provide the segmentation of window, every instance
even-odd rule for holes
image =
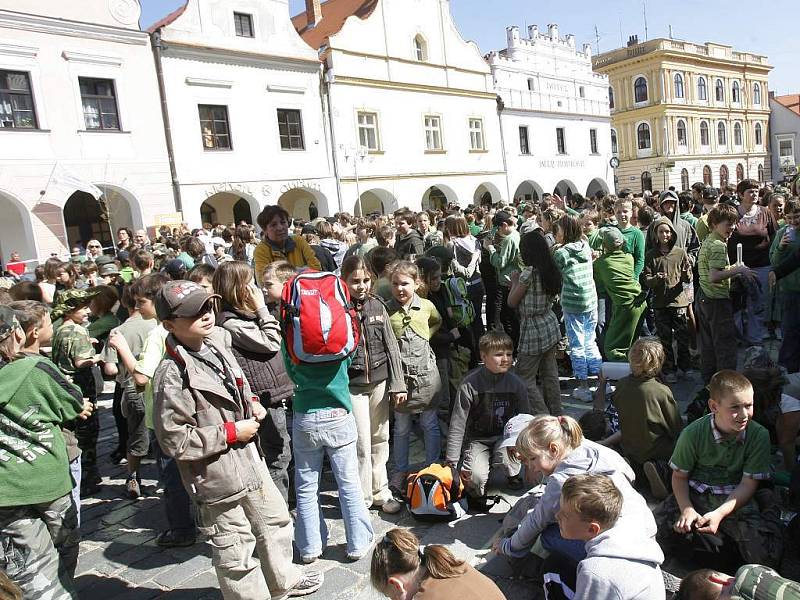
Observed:
[[[304,141],[302,128],[301,111],[294,109],[277,109],[277,116],[280,142],[282,150],[304,150]]]
[[[426,142],[426,149],[429,151],[441,151],[443,148],[442,143],[441,120],[440,116],[430,115],[426,115],[424,118],[424,123]]]
[[[761,106],[761,88],[759,84],[755,82],[753,90],[753,104],[757,106]]]
[[[646,171],[641,174],[641,180],[642,192],[647,191],[652,191],[652,178],[651,174],[647,171]]]
[[[721,79],[717,79],[715,85],[715,98],[716,102],[724,102],[724,85]]]
[[[755,145],[760,147],[763,143],[762,127],[760,123],[756,123],[755,126]]]
[[[697,85],[698,99],[702,101],[707,101],[707,88],[706,79],[703,77],[699,77]]]
[[[709,146],[710,142],[709,133],[708,123],[705,121],[701,121],[700,126],[700,142],[701,146]]]
[[[614,92],[613,87],[609,86],[608,90],[609,100],[609,107],[610,109],[614,109]]]
[[[519,129],[520,154],[525,155],[530,155],[529,135],[527,126],[520,126]]]
[[[635,80],[634,87],[634,94],[636,103],[647,102],[648,98],[648,94],[647,81],[644,77],[639,77]]]
[[[650,126],[646,123],[641,123],[637,128],[637,132],[638,150],[646,150],[651,148]]]
[[[528,78],[527,81],[527,87],[529,91],[535,91],[535,82],[533,78]]]
[[[744,168],[743,166],[740,162],[736,167],[736,179],[737,183],[743,181],[744,177]]]
[[[743,135],[741,123],[737,122],[734,125],[734,146],[743,146]]]
[[[358,112],[357,118],[358,120],[358,133],[360,146],[370,151],[379,151],[378,120],[376,113],[366,112]]]
[[[485,150],[485,145],[483,129],[483,121],[479,118],[469,118],[470,142],[470,149],[474,151],[481,151]]]
[[[712,185],[712,174],[710,166],[706,165],[703,168],[703,183],[706,185]]]
[[[617,154],[618,152],[618,143],[617,134],[616,130],[612,129],[611,130],[611,148],[612,154]]]
[[[414,53],[416,60],[422,62],[428,60],[427,51],[427,45],[425,40],[421,35],[417,35],[414,39]]]
[[[676,73],[674,76],[674,94],[675,98],[684,99],[684,82],[682,74]]]
[[[685,120],[684,122],[682,119],[677,121],[677,146],[687,146],[687,130]]]
[[[718,145],[721,146],[727,146],[727,134],[725,124],[719,121],[717,129]]]
[[[204,150],[231,150],[231,145],[227,106],[217,105],[198,105],[201,131]]]
[[[252,15],[243,13],[234,12],[234,23],[236,36],[243,37],[253,38],[254,36]]]
[[[583,86],[579,86],[579,94],[580,98],[585,98],[585,87]]]
[[[100,129],[107,130],[120,130],[113,80],[86,78],[79,78],[79,82],[86,130],[93,130]]]
[[[779,157],[794,157],[793,140],[791,139],[783,139],[779,141]]]
[[[599,154],[598,148],[597,131],[596,129],[590,129],[589,134],[590,132],[590,152],[593,154]]]
[[[758,175],[758,181],[763,183],[764,179],[764,169],[762,165],[758,165],[757,171]]]
[[[729,173],[728,169],[726,165],[722,165],[720,168],[720,174],[719,172],[720,180],[720,188],[723,188],[727,186],[729,182]]]
[[[6,71],[0,69],[0,127],[7,128],[21,128],[36,129],[37,125],[29,74],[24,72]]]
[[[566,154],[565,129],[563,128],[556,128],[557,146],[557,150],[558,154]]]
[[[687,169],[683,168],[681,171],[681,185],[682,191],[689,191],[690,187],[689,180],[689,174]]]
[[[740,86],[738,81],[734,81],[732,85],[732,103],[740,103],[741,101]]]

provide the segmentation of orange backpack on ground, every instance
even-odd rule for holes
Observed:
[[[463,506],[459,502],[464,494],[464,487],[457,469],[447,464],[434,463],[429,466],[415,473],[410,474],[407,479],[407,498],[409,510],[413,516],[419,520],[430,521],[448,521],[456,519],[463,515],[465,511]]]

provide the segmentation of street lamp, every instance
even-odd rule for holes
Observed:
[[[349,161],[352,157],[354,161],[354,171],[357,195],[357,200],[355,206],[357,206],[361,217],[363,217],[363,207],[361,201],[360,186],[358,170],[358,166],[359,160],[363,161],[368,154],[368,148],[362,144],[357,147],[351,146],[345,153],[344,157],[346,161]]]

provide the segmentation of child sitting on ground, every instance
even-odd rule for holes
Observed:
[[[713,376],[708,387],[710,395],[709,406],[711,413],[691,423],[680,435],[670,461],[673,493],[655,511],[659,528],[658,539],[669,555],[669,549],[686,543],[686,533],[718,535],[729,549],[737,549],[744,562],[776,565],[782,553],[782,533],[778,510],[768,490],[759,490],[759,507],[753,500],[759,487],[759,481],[770,479],[770,442],[767,429],[753,420],[753,387],[744,376],[735,371],[723,370]]]
[[[493,467],[500,467],[505,471],[510,487],[520,488],[522,483],[519,474],[521,466],[518,459],[514,458],[502,447],[504,427],[511,418],[521,413],[530,414],[526,383],[509,371],[513,362],[513,347],[511,338],[504,333],[492,331],[483,335],[478,343],[483,364],[466,375],[457,392],[453,408],[447,442],[446,461],[455,466],[461,461],[461,478],[465,485],[471,508],[482,508],[485,491]]]

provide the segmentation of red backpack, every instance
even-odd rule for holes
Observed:
[[[359,340],[359,326],[355,310],[350,301],[349,290],[343,281],[333,273],[309,271],[294,276],[283,288],[281,307],[281,317],[285,345],[290,358],[295,364],[308,363],[315,364],[343,360],[356,350]]]

